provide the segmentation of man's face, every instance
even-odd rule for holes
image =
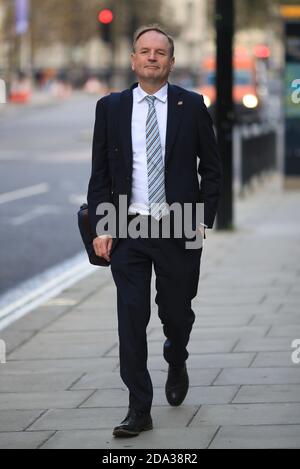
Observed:
[[[136,43],[135,52],[131,54],[132,69],[136,74],[138,79],[152,83],[159,83],[167,80],[170,73],[174,65],[175,59],[171,56],[170,49],[170,45],[167,37],[160,33],[155,31],[150,31],[143,34]]]

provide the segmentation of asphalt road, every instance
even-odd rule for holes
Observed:
[[[16,287],[21,283],[78,254],[83,248],[77,226],[77,210],[81,203],[85,201],[91,165],[91,146],[95,112],[96,96],[78,95],[66,102],[35,107],[16,107],[7,109],[0,114],[0,292],[0,297],[8,290]]]

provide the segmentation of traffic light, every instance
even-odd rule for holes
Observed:
[[[99,12],[98,17],[100,35],[103,41],[107,43],[111,43],[112,41],[112,23],[114,18],[113,11],[110,9],[104,9]]]
[[[260,59],[269,59],[271,54],[270,49],[270,48],[265,45],[259,44],[254,47],[254,56]]]

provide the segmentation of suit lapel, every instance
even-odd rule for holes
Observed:
[[[121,94],[120,105],[120,123],[121,143],[124,156],[125,157],[128,174],[129,176],[132,172],[132,164],[133,156],[131,127],[133,103],[133,89],[139,84],[135,83],[130,89],[126,90]],[[168,87],[168,115],[167,120],[166,143],[165,166],[169,163],[172,150],[183,114],[184,102],[181,98],[181,91],[177,91],[176,88],[169,84]]]
[[[166,167],[170,160],[172,150],[183,114],[184,106],[184,102],[181,98],[181,91],[179,91],[173,86],[169,84],[168,87],[168,113],[167,122],[166,143],[165,166]]]
[[[129,176],[132,171],[132,162],[133,158],[132,141],[131,125],[132,121],[133,97],[133,89],[137,86],[136,82],[130,89],[126,90],[121,94],[120,105],[120,129],[122,150],[125,158],[128,174]]]

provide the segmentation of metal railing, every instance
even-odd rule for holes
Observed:
[[[238,125],[234,127],[233,136],[234,168],[234,187],[236,195],[243,195],[246,189],[250,187],[254,180],[262,178],[267,174],[275,171],[280,170],[282,139],[282,127],[280,123],[276,122],[267,122],[265,123],[258,123],[247,125]]]

